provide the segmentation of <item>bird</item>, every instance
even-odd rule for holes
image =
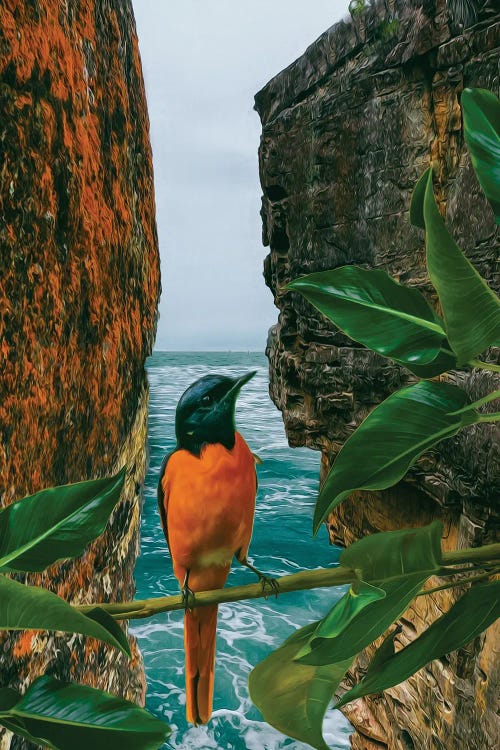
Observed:
[[[175,416],[176,448],[163,459],[158,486],[158,503],[161,521],[173,565],[174,574],[180,585],[185,610],[184,629],[186,694],[186,720],[196,725],[207,723],[212,713],[216,638],[217,605],[195,607],[196,592],[222,588],[227,580],[233,558],[254,572],[262,583],[263,589],[278,594],[277,582],[262,573],[249,562],[248,553],[253,527],[257,486],[256,462],[260,462],[235,427],[235,404],[241,389],[257,372],[252,371],[235,378],[220,374],[208,374],[190,385],[179,400]]]

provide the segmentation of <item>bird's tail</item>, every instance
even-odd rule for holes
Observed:
[[[186,715],[187,721],[195,724],[206,723],[210,718],[212,711],[216,641],[217,605],[199,607],[186,611],[184,622],[184,635],[186,662]]]

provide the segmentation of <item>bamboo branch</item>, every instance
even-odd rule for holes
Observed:
[[[185,605],[181,595],[175,595],[120,603],[82,605],[74,607],[84,613],[98,606],[103,609],[115,619],[143,619],[162,612],[180,610],[185,610]],[[339,566],[305,571],[277,578],[280,593],[350,584],[357,579],[355,571]],[[268,598],[274,594],[268,587],[264,589],[262,582],[240,586],[233,586],[226,588],[195,593],[195,600],[192,606],[205,606],[249,599]]]
[[[490,561],[500,560],[500,542],[495,544],[485,545],[479,547],[467,548],[460,550],[456,550],[452,552],[446,552],[442,554],[442,566],[456,565],[466,563],[474,563],[478,564]]]
[[[103,609],[116,620],[131,619],[142,619],[167,611],[183,610],[185,606],[180,594],[128,602],[82,605],[74,607],[84,613],[98,606]],[[277,578],[280,594],[296,591],[338,586],[351,584],[358,579],[354,570],[339,566],[305,571]],[[201,592],[196,592],[194,606],[204,606],[250,599],[267,598],[273,594],[268,588],[264,590],[261,582],[251,584]],[[500,543],[442,553],[442,566],[462,565],[466,563],[473,563],[480,567],[482,563],[500,560]],[[459,571],[451,567],[446,571],[443,567],[437,572],[437,576],[456,575]],[[462,585],[468,581],[458,580],[452,585]],[[430,570],[429,575],[434,574]]]

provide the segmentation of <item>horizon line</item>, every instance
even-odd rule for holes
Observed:
[[[151,355],[147,355],[151,356],[156,353],[257,353],[265,355],[265,351],[258,349],[215,349],[209,348],[211,349],[154,349]]]

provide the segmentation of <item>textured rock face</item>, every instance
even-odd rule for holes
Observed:
[[[323,479],[340,447],[373,406],[412,378],[407,371],[349,341],[297,294],[284,294],[283,286],[298,275],[352,263],[386,270],[400,281],[420,288],[431,300],[436,298],[426,276],[422,234],[409,225],[408,210],[412,189],[425,168],[432,162],[438,177],[437,196],[458,241],[481,274],[495,287],[499,244],[493,216],[477,184],[463,140],[459,96],[465,86],[481,86],[499,92],[500,14],[487,4],[477,16],[477,24],[465,31],[450,17],[444,0],[433,2],[378,2],[362,14],[329,29],[294,63],[275,78],[255,97],[263,128],[260,155],[263,241],[271,250],[265,261],[265,277],[280,311],[278,324],[271,330],[268,345],[272,398],[282,411],[290,443],[321,450]],[[495,713],[500,676],[494,650],[495,628],[450,658],[437,661],[405,683],[381,695],[350,704],[345,711],[357,730],[351,742],[358,750],[371,748],[453,750],[495,748],[500,741],[500,728]],[[346,545],[368,532],[426,524],[434,518],[443,518],[448,548],[496,540],[499,532],[499,439],[494,425],[474,426],[422,459],[398,487],[380,494],[363,493],[342,504],[329,519],[331,541]],[[404,615],[401,643],[407,642],[450,605],[453,595],[445,592],[422,599]],[[474,400],[492,388],[495,378],[487,372],[452,373],[450,380],[463,386]],[[368,662],[369,652],[359,659],[353,674],[358,675]]]
[[[144,364],[154,339],[159,291],[159,262],[155,222],[152,167],[145,96],[132,8],[130,0],[5,0],[0,8],[0,248],[0,497],[3,505],[47,486],[111,474],[127,464],[126,489],[105,533],[76,564],[61,564],[32,579],[77,602],[131,599],[134,593],[133,566],[137,554],[141,491],[145,468],[147,392]],[[47,634],[21,633],[2,640],[1,684],[24,687],[34,676],[46,672],[62,678],[73,677],[140,701],[144,690],[141,658],[135,645],[132,662],[92,640],[57,638]],[[9,747],[9,738],[4,734],[0,747]],[[11,748],[22,747],[21,740],[13,739]]]

